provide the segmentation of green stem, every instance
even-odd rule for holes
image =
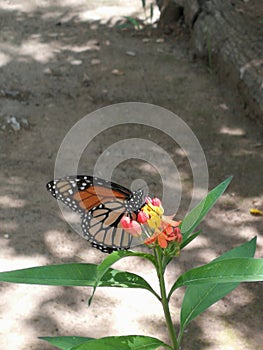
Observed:
[[[178,336],[178,342],[179,348],[180,350],[180,345],[182,340],[183,334],[184,329],[181,329]]]
[[[167,299],[166,290],[164,278],[164,271],[162,263],[162,252],[160,248],[156,246],[155,250],[155,254],[157,261],[158,268],[157,272],[159,280],[161,296],[161,301],[163,308],[164,313],[169,334],[172,344],[173,349],[175,350],[179,350],[179,344],[178,344],[170,312],[168,300]]]

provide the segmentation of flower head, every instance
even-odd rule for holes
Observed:
[[[153,202],[153,200],[149,199],[149,196],[146,201],[146,205],[142,208],[142,212],[146,213],[147,214],[149,218],[147,221],[148,226],[152,229],[157,229],[161,224],[161,219],[164,212],[164,210],[162,206],[161,207],[161,202],[159,199]],[[153,205],[155,204],[160,204],[158,205]]]
[[[149,245],[153,244],[157,242],[160,247],[163,248],[167,248],[168,244],[170,241],[174,241],[180,243],[181,243],[182,239],[182,236],[179,227],[174,227],[169,224],[161,231],[157,230],[156,231],[151,237],[150,237],[145,240],[145,244]]]
[[[161,202],[159,198],[153,198],[147,197],[145,201],[146,204],[142,207],[137,216],[136,220],[130,219],[132,218],[128,216],[124,216],[121,220],[121,224],[125,231],[131,234],[135,237],[141,236],[143,231],[148,237],[144,240],[145,245],[155,246],[157,245],[166,250],[170,242],[174,242],[171,248],[172,251],[174,246],[178,252],[180,245],[182,241],[182,235],[179,226],[182,221],[176,221],[172,220],[172,217],[164,216],[164,210]]]
[[[150,217],[149,216],[146,212],[141,211],[138,213],[137,220],[140,224],[144,224],[148,221]]]
[[[141,236],[142,230],[140,225],[137,221],[133,220],[129,217],[127,216],[123,216],[120,222],[124,230],[131,234],[132,236],[137,237]]]
[[[161,202],[159,198],[156,197],[152,199],[151,203],[153,206],[162,207],[162,206]]]

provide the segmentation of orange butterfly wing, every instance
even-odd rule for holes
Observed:
[[[102,179],[84,175],[78,176],[71,176],[49,182],[47,186],[48,191],[57,199],[61,201],[71,209],[81,214],[83,237],[92,243],[92,245],[104,252],[111,252],[114,250],[127,249],[131,246],[132,236],[125,232],[120,225],[120,220],[124,215],[128,215],[134,219],[136,218],[136,214],[144,203],[142,190],[133,192],[122,186]]]
[[[73,196],[73,199],[78,202],[80,207],[83,209],[89,210],[98,205],[114,198],[119,198],[125,200],[126,196],[122,193],[103,187],[97,186],[92,186],[84,190],[76,192]]]

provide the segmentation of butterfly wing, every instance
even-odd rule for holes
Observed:
[[[117,198],[129,200],[132,196],[132,192],[124,187],[112,182],[95,177],[82,175],[70,176],[52,181],[47,184],[48,191],[57,199],[61,201],[71,209],[82,214],[96,206],[112,198]]]
[[[71,176],[49,182],[47,188],[55,198],[61,201],[74,211],[81,214],[83,237],[91,242],[92,246],[104,252],[111,252],[114,250],[127,249],[131,246],[132,240],[132,236],[128,233],[124,231],[120,225],[120,221],[123,215],[128,215],[135,219],[138,211],[144,203],[143,194],[142,190],[132,192],[128,189],[115,183],[98,178],[83,175],[81,176]]]
[[[123,230],[120,224],[121,219],[125,214],[132,215],[136,214],[128,213],[123,202],[119,200],[112,200],[93,208],[85,214],[82,220],[82,225],[81,223],[84,238],[91,242],[92,246],[97,248],[104,252],[110,253],[114,250],[127,249],[131,246],[132,242],[132,236]]]

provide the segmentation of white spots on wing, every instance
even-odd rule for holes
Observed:
[[[139,190],[132,193],[128,190],[124,192],[126,199],[113,199],[109,198],[106,202],[100,204],[88,211],[81,208],[73,196],[78,190],[82,191],[93,185],[102,186],[110,189],[112,185],[115,190],[118,191],[118,185],[111,184],[111,181],[84,175],[80,175],[78,176],[69,176],[49,182],[46,187],[54,197],[61,201],[76,213],[80,213],[82,222],[81,225],[83,233],[83,237],[91,243],[95,248],[108,253],[116,250],[127,249],[130,245],[126,237],[123,241],[123,232],[118,234],[115,226],[108,225],[116,216],[117,220],[121,214],[126,214],[128,215],[133,212],[137,212],[143,204],[144,200],[143,195],[143,191]],[[120,192],[122,193],[122,187],[120,187]],[[110,219],[108,223],[108,218]]]

